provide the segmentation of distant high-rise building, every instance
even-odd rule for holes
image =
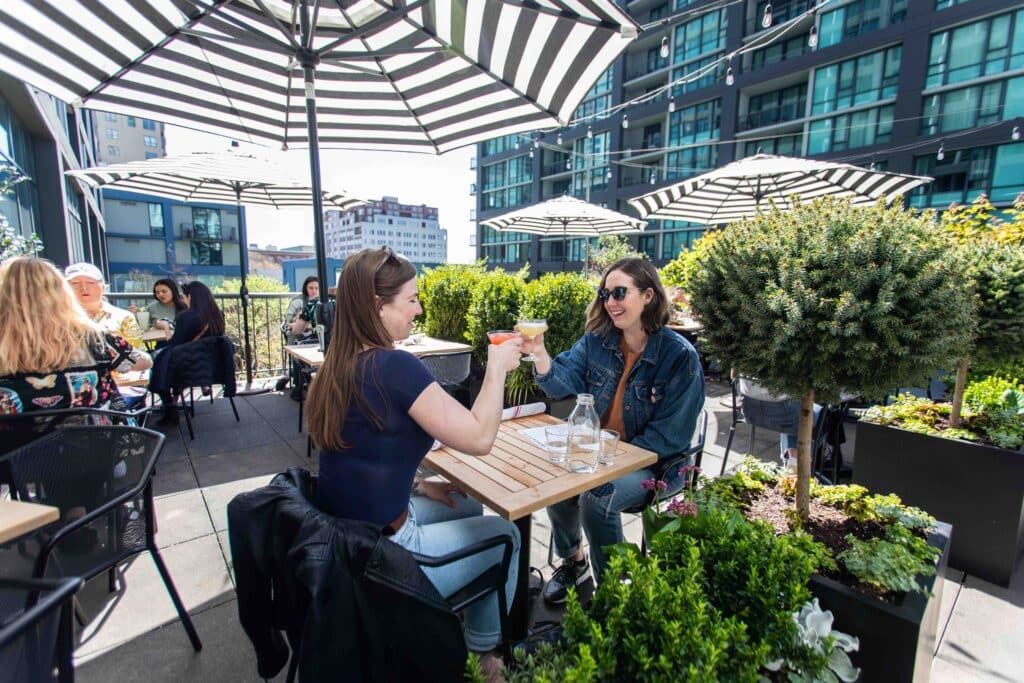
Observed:
[[[134,116],[90,110],[97,165],[108,165],[155,158],[166,156],[165,124],[159,122]]]
[[[385,196],[380,200],[370,200],[365,204],[349,210],[325,210],[325,233],[328,256],[342,259],[364,248],[376,248],[387,245],[416,264],[434,264],[447,262],[447,230],[439,226],[437,208],[424,205],[409,205],[400,203],[396,197]]]
[[[536,273],[562,269],[562,239],[495,231],[478,223],[518,207],[569,194],[634,216],[626,200],[759,152],[846,162],[865,167],[934,177],[935,181],[916,190],[906,199],[911,206],[944,209],[952,202],[965,204],[985,192],[996,206],[1007,207],[1024,187],[1024,4],[1000,0],[835,0],[826,4],[810,0],[629,0],[627,10],[646,29],[615,64],[591,88],[566,129],[500,137],[477,145],[475,207],[477,256],[514,271],[530,261]],[[629,238],[639,250],[662,264],[690,246],[707,226],[677,221],[650,221],[646,232]],[[567,241],[568,268],[579,269],[586,238]]]

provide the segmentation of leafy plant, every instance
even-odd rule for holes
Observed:
[[[701,259],[721,231],[713,230],[707,230],[693,244],[690,249],[681,251],[675,258],[663,266],[659,273],[663,283],[667,287],[678,287],[688,291],[691,280],[700,267]]]
[[[926,592],[917,579],[918,575],[931,575],[935,574],[934,560],[940,555],[939,551],[901,525],[895,524],[887,527],[884,539],[880,537],[861,540],[852,535],[847,536],[850,547],[837,557],[849,571],[862,581],[889,591],[906,592]]]
[[[17,256],[38,254],[43,248],[43,244],[34,233],[26,237],[21,234],[12,226],[4,215],[0,213],[0,264]],[[28,180],[28,177],[22,174],[11,164],[5,162],[0,164],[0,197],[9,194],[15,186]]]
[[[592,278],[600,278],[601,274],[611,265],[622,258],[633,257],[646,258],[645,254],[634,249],[631,245],[627,237],[618,235],[603,235],[598,240],[598,245],[596,249],[589,244],[584,245],[585,262],[589,265],[589,270],[583,274]]]
[[[859,677],[860,670],[854,667],[847,653],[859,650],[859,640],[855,637],[832,629],[833,617],[832,612],[821,610],[818,599],[814,599],[803,606],[793,617],[798,629],[798,644],[810,650],[827,660],[827,665],[817,672],[804,672],[797,663],[782,659],[778,659],[767,664],[765,668],[770,671],[784,673],[790,683],[836,683],[840,681],[852,683]],[[768,683],[768,678],[762,678],[762,683]]]
[[[488,340],[486,331],[502,329],[512,330],[517,321],[518,312],[524,300],[526,286],[522,278],[499,270],[495,270],[481,274],[471,295],[467,310],[464,337],[474,348],[474,354],[480,363],[486,363]]]
[[[457,264],[449,264],[426,270],[419,280],[419,298],[424,311],[423,318],[423,330],[428,336],[453,341],[463,341],[465,337],[468,311],[474,289],[485,272],[481,263],[471,265]]]
[[[844,387],[855,387],[868,396],[883,396],[893,384],[911,384],[928,379],[934,370],[962,356],[970,340],[974,313],[968,293],[962,289],[956,261],[950,259],[929,215],[880,204],[858,209],[842,199],[822,198],[784,212],[774,209],[726,227],[712,242],[690,284],[691,305],[704,326],[703,342],[709,353],[748,376],[754,376],[771,391],[801,397],[800,434],[810,435],[813,402],[837,401]],[[811,459],[809,438],[802,438],[798,453],[796,509],[802,518],[808,514]]]

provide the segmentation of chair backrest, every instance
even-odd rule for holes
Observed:
[[[169,361],[169,387],[179,391],[190,387],[222,385],[224,396],[234,396],[236,392],[236,379],[234,363],[235,348],[233,342],[226,336],[204,338],[168,349],[171,354]]]
[[[57,680],[54,675],[56,668],[62,675],[59,680],[73,680],[72,659],[71,598],[84,582],[78,576],[59,580],[0,579],[0,674],[4,680],[34,683]]]
[[[460,385],[466,380],[470,373],[471,352],[455,352],[449,353],[425,356],[421,358],[423,363],[442,386]]]
[[[134,425],[144,411],[129,413],[92,408],[71,408],[65,409],[32,411],[23,413],[0,415],[0,455],[8,453],[59,428],[86,424],[103,425]]]

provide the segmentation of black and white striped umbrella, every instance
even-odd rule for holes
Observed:
[[[326,276],[320,191],[319,146],[441,152],[505,134],[565,125],[590,88],[635,37],[639,28],[613,0],[258,0],[3,0],[0,4],[0,69],[61,99],[95,109],[143,117],[259,143],[309,146],[318,270]]]
[[[772,204],[783,210],[789,209],[796,196],[804,202],[821,196],[836,196],[849,198],[853,204],[872,204],[881,199],[889,201],[933,179],[926,177],[870,170],[848,164],[764,154],[759,154],[726,165],[720,168],[629,200],[644,219],[682,220],[706,224],[728,223],[769,208]]]
[[[512,231],[543,235],[560,235],[563,239],[563,271],[565,262],[565,241],[568,235],[590,237],[606,235],[641,232],[646,226],[647,222],[566,195],[555,198],[482,221],[482,225],[500,231]]]
[[[66,175],[77,178],[94,188],[106,187],[164,197],[182,201],[271,206],[275,208],[308,207],[313,204],[313,190],[299,179],[281,172],[284,161],[237,152],[212,153],[200,152],[185,155],[68,171]],[[240,272],[240,292],[248,390],[252,384],[252,357],[249,335],[247,275],[247,234],[244,220],[239,221]],[[321,193],[322,203],[343,210],[365,203],[341,191]]]

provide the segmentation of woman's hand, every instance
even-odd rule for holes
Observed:
[[[297,336],[302,334],[310,327],[309,323],[300,317],[297,317],[291,324],[290,328],[292,335]]]
[[[537,356],[547,356],[548,354],[544,342],[544,335],[543,333],[532,338],[524,336],[522,349],[523,353],[532,353]]]
[[[137,313],[140,310],[134,305],[129,305],[127,310],[133,314]]]
[[[418,494],[430,499],[443,503],[449,507],[454,508],[456,504],[449,494],[458,494],[467,497],[466,493],[458,487],[449,482],[443,481],[420,481],[417,487]]]
[[[499,345],[488,345],[487,367],[493,367],[504,374],[512,371],[519,367],[521,355],[524,351],[523,336],[517,336]]]
[[[161,319],[154,322],[153,325],[156,329],[165,330],[169,330],[169,323],[165,320]]]

